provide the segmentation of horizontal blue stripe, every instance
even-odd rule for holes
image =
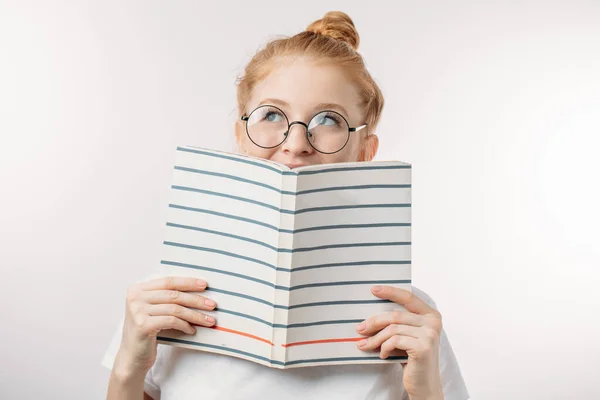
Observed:
[[[273,171],[281,174],[282,171],[276,168],[269,165],[248,159],[245,157],[237,157],[211,152],[199,150],[195,150],[187,148],[177,147],[177,151],[187,152],[194,153],[211,157],[225,159],[237,162],[255,166]]]
[[[390,303],[392,301],[383,299],[381,300],[357,300],[335,301],[319,302],[298,304],[287,307],[286,309],[290,310],[300,308],[321,306],[338,305],[350,305],[367,304]],[[282,308],[277,306],[274,308]]]
[[[238,354],[253,358],[267,362],[271,364],[281,365],[285,365],[285,362],[275,361],[268,358],[244,351],[227,347],[221,346],[205,343],[201,343],[185,340],[160,336],[157,336],[157,340],[162,341],[184,344],[197,346],[200,347],[210,348]],[[271,346],[270,345],[265,343],[265,345]]]
[[[320,264],[304,266],[292,268],[293,272],[304,270],[315,269],[319,268],[342,267],[354,266],[377,265],[403,265],[411,264],[411,261],[401,260],[395,260],[391,261],[387,260],[383,260],[379,261],[375,260],[373,261],[360,261],[356,262],[334,263]]]
[[[172,208],[201,213],[217,216],[249,223],[265,227],[279,232],[292,234],[313,231],[339,229],[377,228],[384,227],[410,227],[412,223],[383,223],[361,224],[345,224],[322,226],[308,227],[294,230],[286,229],[280,229],[273,225],[265,223],[261,221],[251,219],[230,214],[223,213],[210,210],[190,207],[173,204],[169,204],[169,207]]]
[[[171,261],[161,260],[161,264],[185,268],[200,270],[217,273],[218,274],[231,276],[242,279],[255,282],[278,290],[289,291],[297,290],[306,288],[334,286],[355,285],[371,284],[375,285],[379,284],[383,285],[388,284],[400,284],[411,283],[411,280],[388,280],[352,281],[330,282],[323,282],[307,284],[292,286],[292,287],[276,285],[273,283],[250,276],[242,274],[209,267],[192,264]]]
[[[410,227],[412,223],[374,223],[370,224],[347,224],[333,225],[310,227],[306,228],[296,229],[290,233],[299,233],[311,231],[327,230],[336,229],[348,229],[369,228],[392,227]]]
[[[310,359],[298,360],[286,362],[285,366],[301,364],[309,363],[326,362],[336,362],[359,361],[368,360],[389,361],[404,360],[408,360],[408,356],[390,356],[384,360],[377,356],[371,356],[367,357],[344,357],[332,358]]]
[[[216,235],[230,238],[247,242],[259,245],[278,252],[293,252],[289,249],[280,249],[267,243],[246,237],[218,231],[197,227],[185,225],[178,224],[167,222],[167,226],[171,227],[184,229],[197,231]]]
[[[319,287],[337,286],[356,285],[363,285],[367,284],[378,285],[404,284],[409,284],[413,281],[409,280],[364,280],[360,281],[351,281],[329,282],[323,282],[307,284],[297,285],[293,286],[289,288],[290,291],[308,288]]]
[[[237,176],[222,173],[203,170],[179,166],[175,166],[174,169],[189,172],[211,176],[219,177],[228,179],[261,187],[274,191],[280,194],[291,195],[295,195],[295,192],[285,191],[279,189],[275,187],[261,182],[239,177]]]
[[[273,326],[275,325],[270,322],[260,318],[244,313],[234,311],[220,308],[221,307],[215,307],[214,311],[228,314],[248,319],[253,320],[262,324],[272,327],[275,327]],[[279,327],[285,328],[288,326],[283,325]]]
[[[326,245],[311,247],[293,249],[292,253],[301,252],[312,251],[328,249],[340,248],[361,247],[367,247],[390,246],[406,246],[411,245],[411,242],[377,242],[373,243],[355,243]],[[281,248],[280,251],[284,251]],[[283,252],[288,252],[287,250]]]
[[[298,192],[294,192],[286,190],[282,190],[274,186],[268,185],[265,183],[244,178],[238,176],[211,171],[180,166],[176,165],[174,168],[180,171],[191,172],[198,174],[218,177],[232,180],[256,186],[260,186],[278,193],[293,196],[298,196],[306,194],[342,190],[380,189],[407,189],[412,186],[409,184],[403,184],[393,185],[389,184],[373,185],[338,186],[304,190]]]
[[[200,270],[217,273],[218,274],[231,276],[246,280],[255,282],[269,287],[276,288],[275,284],[250,276],[232,272],[208,267],[191,264],[176,262],[161,260],[161,264],[193,269]]]
[[[347,190],[372,189],[378,189],[401,188],[411,188],[411,184],[373,184],[371,185],[359,185],[353,186],[333,187],[329,187],[313,189],[296,192],[296,195],[301,195],[322,192],[330,191]]]
[[[344,305],[355,304],[353,305],[364,304],[391,303],[392,301],[383,299],[381,300],[351,300],[333,301],[325,302],[305,303],[291,306],[277,305],[262,299],[244,294],[225,290],[209,286],[205,291],[214,291],[214,292],[242,298],[270,306],[274,308],[288,310],[299,308],[329,305]]]
[[[357,324],[363,321],[365,319],[348,319],[346,320],[342,320],[320,321],[302,323],[298,323],[286,325],[288,329],[297,328],[326,325],[347,324]]]
[[[376,208],[394,208],[411,207],[411,204],[395,204],[367,204],[351,205],[333,206],[329,206],[309,208],[298,210],[295,212],[291,212],[294,214],[300,214],[308,212],[323,211],[337,210],[346,209],[353,209]]]
[[[216,288],[210,286],[205,289],[205,291],[212,291],[214,292],[232,296],[237,297],[244,298],[248,300],[254,301],[272,307],[277,308],[274,304],[265,300],[252,296],[240,293],[225,290]]]
[[[411,169],[411,165],[393,165],[391,166],[368,166],[350,167],[346,167],[332,168],[320,170],[298,171],[298,175],[312,175],[325,173],[336,172],[356,171],[379,170],[384,170],[407,169]]]
[[[228,198],[235,200],[253,204],[274,210],[286,214],[299,214],[308,212],[333,210],[344,209],[376,208],[388,208],[411,207],[411,203],[401,204],[372,204],[350,205],[332,206],[309,208],[295,211],[293,210],[281,209],[275,206],[265,203],[237,196],[212,191],[175,185],[171,185],[171,189],[194,192],[221,197]]]
[[[275,206],[262,202],[241,197],[218,192],[211,191],[202,189],[193,188],[182,186],[176,185],[172,185],[171,188],[177,190],[187,191],[216,196],[235,200],[257,205],[260,206],[284,213],[294,213],[290,210],[282,210]]]
[[[195,149],[177,147],[177,151],[188,152],[218,158],[224,159],[255,166],[269,170],[284,175],[312,175],[325,173],[347,171],[380,170],[411,169],[411,165],[397,165],[385,166],[371,165],[348,167],[343,167],[331,168],[320,170],[299,171],[289,170],[282,170],[262,162],[255,161],[243,156],[237,157],[210,151]]]
[[[410,264],[412,261],[404,260],[380,260],[339,263],[320,264],[297,267],[292,269],[288,268],[279,267],[254,258],[249,257],[221,250],[218,250],[211,248],[189,245],[174,242],[164,241],[163,244],[169,246],[180,247],[200,251],[210,252],[244,260],[265,266],[278,271],[289,272],[320,268],[356,266],[371,265],[393,265]]]
[[[252,320],[271,327],[276,328],[291,329],[325,325],[348,324],[357,324],[363,321],[365,319],[350,319],[342,320],[320,321],[309,322],[292,324],[274,324],[270,322],[260,318],[244,313],[223,309],[218,307],[213,310],[215,311],[232,315]]]
[[[174,242],[164,241],[163,244],[165,245],[184,248],[201,251],[209,252],[223,255],[235,258],[241,259],[268,267],[275,270],[289,271],[289,269],[279,268],[272,264],[253,258],[221,250],[204,247],[189,245]]]
[[[157,340],[165,342],[177,343],[201,347],[210,348],[232,353],[243,355],[252,358],[264,361],[272,365],[282,365],[280,366],[296,365],[305,363],[332,362],[353,361],[374,360],[383,361],[378,356],[356,357],[324,358],[318,359],[311,359],[297,360],[286,362],[272,360],[268,358],[244,351],[227,347],[204,343],[200,343],[187,340],[157,336]],[[407,360],[408,356],[390,356],[385,361],[403,360]]]
[[[364,247],[389,246],[403,246],[410,245],[412,242],[385,242],[363,243],[349,243],[325,245],[301,248],[293,249],[275,247],[264,242],[242,236],[207,229],[203,228],[184,225],[167,222],[166,226],[184,229],[193,230],[230,238],[251,243],[256,244],[277,252],[284,253],[294,253],[339,248]]]
[[[319,188],[295,192],[282,190],[274,186],[269,185],[262,182],[240,177],[233,175],[217,172],[180,166],[174,166],[174,169],[182,171],[218,177],[236,181],[253,185],[265,188],[283,195],[292,195],[296,196],[314,193],[330,191],[351,190],[374,189],[410,188],[411,188],[411,184],[381,184],[359,185],[350,186],[332,187]]]
[[[276,226],[272,225],[256,220],[252,219],[214,211],[205,209],[202,209],[184,206],[172,204],[169,204],[169,207],[183,210],[190,211],[207,214],[240,221],[258,225],[274,230],[287,233],[293,233],[293,231],[289,230],[278,229]]]

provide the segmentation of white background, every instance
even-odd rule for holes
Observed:
[[[474,399],[591,399],[600,396],[598,373],[600,325],[600,274],[598,156],[600,145],[600,2],[596,1],[368,1],[247,1],[243,2],[161,1],[44,1],[0,0],[0,268],[0,398],[5,399],[103,399],[109,373],[98,364],[123,312],[125,288],[157,265],[174,147],[181,143],[231,150],[236,103],[234,81],[252,54],[271,37],[295,34],[330,10],[343,10],[353,18],[361,36],[360,50],[387,101],[380,127],[381,149],[378,159],[398,159],[413,163],[413,234],[414,284],[429,293],[438,304],[470,392]]]

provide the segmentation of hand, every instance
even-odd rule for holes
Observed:
[[[155,362],[157,350],[157,335],[161,330],[170,329],[175,329],[191,335],[196,332],[192,324],[204,326],[212,326],[215,322],[214,318],[197,311],[190,309],[211,310],[217,305],[211,300],[201,296],[187,292],[197,292],[202,291],[207,287],[207,283],[200,279],[181,277],[165,277],[137,284],[129,288],[126,301],[126,312],[122,340],[115,364],[124,375],[139,374],[145,375]]]
[[[357,331],[364,336],[370,336],[357,344],[361,350],[372,350],[380,347],[380,358],[385,359],[396,349],[404,350],[408,355],[408,361],[403,371],[403,384],[411,399],[443,399],[443,394],[439,368],[439,340],[442,328],[442,317],[439,312],[425,303],[422,299],[408,291],[388,286],[376,286],[371,289],[373,294],[382,299],[387,299],[403,306],[408,311],[393,311],[377,315],[369,318],[358,325]]]

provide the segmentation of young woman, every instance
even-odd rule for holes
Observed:
[[[393,349],[405,350],[409,356],[406,364],[353,365],[312,367],[287,370],[272,369],[241,359],[169,346],[157,346],[156,337],[161,330],[173,328],[192,335],[196,330],[192,325],[212,326],[216,321],[200,311],[215,308],[214,302],[190,292],[200,292],[208,283],[185,277],[170,277],[136,284],[128,290],[124,323],[117,333],[104,359],[104,364],[112,369],[107,399],[253,399],[258,398],[301,399],[362,399],[463,400],[469,397],[454,354],[442,328],[442,319],[432,300],[420,290],[413,288],[413,293],[387,286],[371,288],[372,295],[402,304],[408,311],[386,313],[370,317],[356,327],[357,333],[366,337],[356,345],[364,351],[380,348],[380,356],[385,359]],[[331,12],[294,37],[272,41],[251,60],[238,84],[239,120],[234,129],[240,152],[295,167],[314,164],[373,160],[379,144],[375,131],[383,109],[383,96],[357,52],[359,37],[351,18],[340,12]]]

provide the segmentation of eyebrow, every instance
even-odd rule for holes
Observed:
[[[347,119],[349,115],[346,109],[342,106],[336,103],[319,103],[314,107],[313,111],[332,110],[341,111],[343,115],[344,115]],[[269,104],[278,105],[283,107],[290,108],[290,104],[283,100],[274,98],[267,98],[260,102],[259,105]]]

